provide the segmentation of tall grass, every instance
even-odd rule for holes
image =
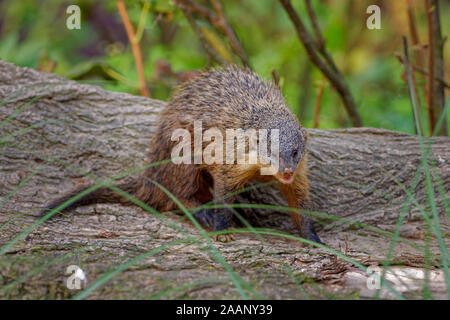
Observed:
[[[426,190],[429,203],[431,207],[432,219],[428,218],[428,213],[421,207],[413,197],[412,199],[421,211],[423,217],[427,224],[426,234],[427,246],[428,247],[430,237],[429,230],[431,229],[438,242],[441,255],[442,266],[446,281],[448,298],[450,299],[450,275],[448,269],[448,250],[445,245],[441,231],[439,219],[439,215],[437,209],[437,200],[435,194],[428,157],[431,152],[431,142],[425,145],[424,139],[419,120],[420,115],[417,100],[416,93],[414,89],[411,70],[409,62],[408,49],[406,37],[403,37],[405,63],[405,71],[408,87],[408,91],[412,106],[420,149],[421,155],[421,162],[419,169],[423,168],[426,184]],[[446,105],[437,123],[432,135],[435,136],[440,129],[445,118],[446,118],[449,101],[447,101]],[[426,250],[425,261],[425,270],[429,269],[429,254]],[[424,288],[424,295],[431,297],[428,288]],[[426,273],[427,278],[425,283],[428,287],[428,273]],[[383,272],[385,275],[386,267]]]
[[[396,290],[385,280],[386,272],[389,266],[396,243],[401,242],[408,244],[413,250],[418,250],[428,256],[425,267],[429,269],[432,258],[439,258],[445,275],[448,293],[450,298],[450,279],[448,271],[448,251],[443,240],[437,207],[437,198],[434,192],[434,187],[438,189],[441,200],[444,204],[448,220],[449,210],[445,191],[436,170],[428,164],[428,156],[430,152],[430,145],[426,146],[419,131],[419,139],[422,157],[422,161],[409,188],[402,184],[386,171],[393,181],[399,185],[406,194],[406,199],[393,233],[346,218],[338,217],[324,213],[272,205],[256,204],[232,204],[218,205],[211,202],[194,208],[187,208],[168,190],[157,182],[152,180],[153,184],[159,188],[179,207],[179,211],[195,226],[197,231],[194,235],[180,224],[115,186],[115,181],[150,167],[167,163],[170,159],[125,171],[103,181],[94,175],[84,172],[72,164],[67,164],[57,158],[49,158],[40,153],[39,158],[47,159],[45,164],[30,174],[0,202],[0,209],[20,189],[51,164],[56,163],[78,171],[93,180],[95,184],[70,199],[26,227],[0,248],[0,257],[10,251],[20,240],[47,220],[74,202],[101,187],[107,187],[124,197],[161,221],[167,226],[181,233],[184,237],[136,255],[132,252],[119,263],[112,266],[91,282],[89,286],[72,298],[83,299],[89,297],[93,292],[124,271],[147,258],[159,254],[177,245],[197,246],[199,250],[205,246],[210,257],[225,270],[230,282],[242,299],[260,299],[265,297],[231,267],[211,238],[215,235],[231,233],[251,234],[264,243],[264,236],[271,236],[306,244],[317,248],[337,257],[366,272],[367,268],[359,262],[343,253],[327,246],[279,231],[252,227],[235,209],[240,208],[277,210],[283,212],[295,211],[299,213],[312,215],[322,219],[352,224],[390,239],[389,250],[386,255],[381,284],[398,299],[404,299],[403,295]],[[400,228],[409,209],[413,205],[419,208],[428,227],[438,240],[440,252],[439,257],[434,257],[428,250],[428,244],[422,246],[400,236]],[[201,209],[227,208],[233,211],[246,228],[211,232],[205,231],[192,215]],[[62,263],[75,254],[84,252],[85,247],[52,259],[46,263],[29,271],[0,289],[0,293],[5,293],[39,273],[52,266]],[[157,292],[149,298],[161,298],[186,289],[211,283],[223,283],[223,280],[207,279],[186,284]],[[419,177],[422,172],[426,177],[426,188],[431,214],[414,198],[414,191],[417,186]],[[34,129],[56,121],[44,121],[16,131],[4,137],[0,137],[0,146],[6,145],[12,138],[16,138]],[[303,286],[296,280],[295,270],[280,260],[280,263],[304,298],[311,298]],[[0,123],[0,129],[39,99],[42,95],[30,100]],[[253,189],[270,185],[270,183],[247,187],[232,194],[227,194],[225,198]],[[13,217],[0,227],[0,231],[23,215]],[[11,96],[0,101],[0,107],[7,103]],[[438,124],[442,122],[449,105],[448,103]],[[33,154],[38,154],[37,150],[29,150]],[[424,298],[430,297],[424,290]],[[437,181],[433,182],[433,175]]]

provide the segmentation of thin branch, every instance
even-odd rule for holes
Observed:
[[[425,64],[424,48],[421,46],[417,30],[414,16],[413,7],[411,0],[406,0],[408,21],[409,28],[410,34],[412,40],[413,46],[417,48],[414,52],[415,52],[415,58],[416,62],[419,67],[423,68]],[[421,108],[422,103],[419,94],[418,94],[416,78],[414,71],[414,64],[410,62],[410,66],[412,67],[411,73],[413,82],[418,104],[418,109],[421,113],[422,106]],[[426,80],[423,83],[423,91],[425,96],[427,96],[427,89]],[[420,75],[421,78],[424,78],[424,75]],[[420,116],[419,120],[422,121],[422,119]]]
[[[316,37],[317,44],[319,51],[323,50],[325,46],[325,42],[324,38],[323,38],[318,24],[317,19],[310,0],[305,0],[308,15],[312,25],[314,33]]]
[[[290,0],[279,0],[287,13],[295,28],[298,36],[304,47],[310,59],[319,70],[323,73],[340,95],[344,103],[345,108],[348,114],[353,126],[358,127],[362,126],[362,122],[352,95],[341,73],[328,64],[323,61],[318,54],[319,51],[315,42],[306,29],[302,21],[292,6]]]
[[[423,47],[420,42],[418,34],[414,16],[413,7],[411,0],[406,0],[407,4],[408,23],[411,37],[413,46],[414,46],[421,49],[415,51],[415,55],[417,64],[421,68],[425,66],[425,57],[423,49]]]
[[[144,69],[141,50],[138,42],[136,38],[134,29],[129,18],[125,5],[123,0],[116,0],[117,7],[125,28],[132,50],[138,75],[138,78],[140,91],[142,96],[150,97],[150,94],[147,88],[145,77]]]
[[[423,128],[421,112],[420,104],[420,100],[417,88],[417,84],[415,75],[414,70],[411,64],[412,63],[408,63],[408,68],[410,68],[410,77],[411,83],[413,87],[416,99],[417,105],[417,109],[415,114],[414,112],[414,116],[417,116],[417,119],[419,123],[419,127],[420,127],[422,131],[420,132],[423,132]],[[416,134],[418,133],[416,128]],[[407,49],[407,45],[406,43],[406,47]],[[408,81],[408,79],[405,80]]]
[[[435,124],[436,123],[434,111],[434,50],[434,44],[433,25],[432,10],[430,0],[425,0],[426,11],[427,15],[428,27],[428,71],[429,69],[428,80],[427,100],[429,121],[430,125],[429,128],[430,136],[434,130]]]
[[[271,71],[273,82],[276,87],[279,87],[279,81],[280,79],[278,74],[276,70],[277,69],[272,69]]]
[[[139,43],[142,37],[144,29],[147,19],[148,14],[150,9],[150,3],[148,2],[144,2],[139,21],[137,29],[135,38],[137,43]]]
[[[423,128],[422,117],[421,106],[420,102],[420,98],[417,87],[417,83],[415,74],[413,68],[410,63],[410,65],[409,65],[411,76],[412,82],[414,90],[417,100],[417,107],[418,105],[417,113],[419,124],[420,127]]]
[[[250,64],[246,55],[245,51],[242,46],[234,30],[229,22],[226,18],[221,4],[219,0],[211,0],[213,6],[216,13],[218,17],[217,23],[219,27],[218,29],[222,31],[227,38],[229,39],[229,43],[231,48],[235,54],[239,57],[244,66],[250,68]]]
[[[217,18],[213,12],[208,8],[201,5],[194,1],[188,0],[177,0],[176,2],[183,5],[188,8],[194,13],[196,13],[200,15],[207,20],[211,21],[215,21],[218,19]]]
[[[430,94],[433,98],[432,103],[433,111],[435,116],[435,120],[434,127],[435,127],[439,117],[439,114],[443,112],[445,107],[445,92],[443,84],[433,79],[438,78],[444,79],[444,41],[442,37],[439,10],[439,0],[428,0],[431,12],[428,12],[427,16],[431,22],[431,32],[429,29],[430,41],[429,45],[430,63],[429,68],[430,72],[429,79],[433,80],[433,87],[429,86],[434,90]],[[441,129],[438,133],[438,135],[448,136],[446,118],[445,118]],[[434,76],[430,76],[432,72]]]
[[[420,119],[417,104],[417,97],[415,93],[416,92],[413,87],[412,78],[412,68],[409,61],[408,48],[407,40],[406,36],[403,36],[404,57],[404,61],[406,80],[408,86],[412,109],[413,118],[414,122],[414,126],[416,134],[423,135],[423,129],[420,121],[417,121]]]
[[[310,0],[305,0],[308,15],[315,35],[317,44],[316,45],[318,50],[328,63],[332,69],[336,72],[338,72],[337,66],[331,56],[326,49],[325,45],[325,41],[320,30],[315,12],[314,11]]]
[[[319,124],[319,117],[322,100],[325,84],[325,79],[321,79],[323,80],[320,83],[318,93],[316,99],[315,110],[314,117],[313,128],[318,128]]]
[[[207,54],[210,65],[212,61],[214,61],[220,64],[226,64],[226,62],[215,50],[210,44],[203,33],[200,29],[192,16],[190,8],[185,5],[184,1],[176,1],[175,3],[182,12],[188,21],[191,27],[196,34],[199,39],[202,46],[204,50]]]
[[[225,17],[222,6],[218,0],[211,0],[213,6],[216,13],[204,6],[194,1],[188,0],[177,0],[178,6],[182,5],[193,13],[195,13],[199,15],[209,22],[210,24],[218,30],[228,39],[231,49],[239,58],[244,66],[251,68],[244,50],[237,37],[233,29],[228,21]]]
[[[428,70],[426,69],[410,63],[410,64],[414,70],[426,76],[429,74]],[[440,82],[445,88],[450,89],[450,84],[448,83],[443,79],[436,76],[434,78],[435,80]],[[403,64],[404,62],[404,60],[400,53],[396,52],[394,53],[395,57],[399,60],[399,62]]]

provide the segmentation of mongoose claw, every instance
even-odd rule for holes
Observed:
[[[212,229],[214,226],[214,211],[210,209],[204,209],[194,213],[194,216],[197,221],[205,227],[208,228]]]
[[[212,237],[214,241],[226,243],[227,242],[235,241],[235,238],[233,234],[221,234]]]
[[[302,225],[301,236],[306,239],[313,241],[320,244],[324,244],[319,237],[316,232],[313,226],[311,221],[308,217],[304,217],[304,221]]]
[[[309,237],[309,240],[311,240],[317,243],[324,245],[324,244],[315,232],[313,228],[312,232]]]

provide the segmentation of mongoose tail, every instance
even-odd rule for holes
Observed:
[[[100,187],[74,201],[59,212],[63,212],[83,205],[98,203],[114,203],[131,204],[131,201],[107,187]],[[43,216],[84,191],[94,186],[94,184],[86,184],[76,188],[68,193],[48,204],[41,210],[39,215]],[[136,192],[136,182],[132,181],[114,186],[133,196]]]

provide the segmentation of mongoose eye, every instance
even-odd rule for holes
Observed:
[[[294,150],[292,156],[293,154],[293,158],[297,158],[298,154],[298,150],[294,149],[296,150]]]

